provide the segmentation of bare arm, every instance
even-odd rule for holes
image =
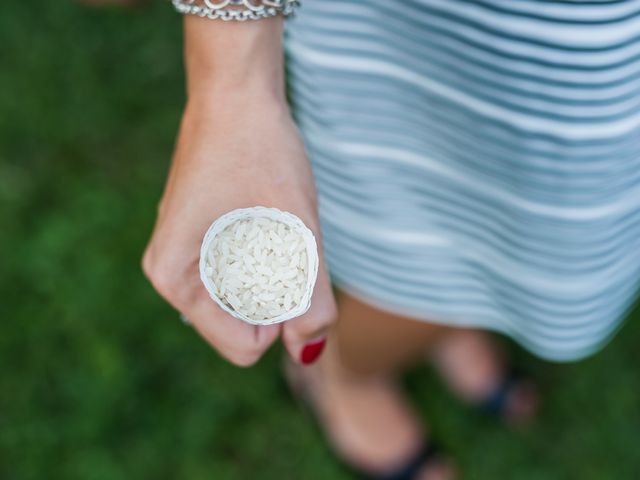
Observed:
[[[213,303],[200,283],[197,266],[200,241],[209,224],[219,216],[232,209],[260,205],[276,207],[297,214],[320,237],[314,182],[302,141],[292,120],[285,100],[282,37],[283,19],[278,18],[240,23],[214,21],[188,16],[185,20],[185,60],[187,75],[188,98],[166,187],[160,203],[156,225],[143,259],[144,271],[160,294],[178,310],[186,315],[205,339],[226,358],[238,365],[251,365],[281,335],[292,358],[300,362],[304,346],[324,336],[336,316],[336,309],[321,251],[321,266],[310,309],[305,315],[280,325],[252,326],[231,317]]]

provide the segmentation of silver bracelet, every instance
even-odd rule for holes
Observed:
[[[172,0],[173,5],[179,13],[195,15],[212,19],[219,19],[225,21],[236,21],[257,20],[281,15],[285,17],[292,15],[296,8],[300,6],[300,0]],[[235,7],[245,7],[243,8],[233,8]]]

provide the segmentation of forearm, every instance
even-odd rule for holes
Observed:
[[[189,101],[207,102],[211,101],[218,103],[226,98],[239,96],[255,99],[284,103],[284,73],[282,39],[283,19],[278,17],[256,21],[236,22],[213,21],[188,15],[184,20],[185,36],[185,60]]]
[[[302,139],[293,122],[285,100],[282,41],[283,18],[228,23],[189,16],[185,20],[185,58],[187,77],[188,101],[182,120],[170,173],[158,213],[156,225],[143,262],[145,272],[159,292],[190,320],[191,324],[221,353],[238,365],[251,365],[283,332],[283,341],[292,357],[305,363],[309,361],[307,342],[318,355],[319,338],[323,337],[336,315],[336,308],[322,255],[322,247],[313,177]],[[265,204],[295,214],[314,232],[321,257],[312,308],[303,317],[284,326],[252,326],[239,321],[215,306],[198,280],[197,267],[202,236],[212,220],[234,209]]]

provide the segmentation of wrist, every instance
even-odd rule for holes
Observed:
[[[283,22],[281,18],[276,18],[247,22],[220,22],[189,16],[185,21],[185,58],[187,78],[187,91],[189,98],[197,97],[202,100],[209,98],[216,101],[237,93],[247,96],[280,102],[284,102],[284,64],[282,42]]]
[[[188,95],[185,114],[189,117],[211,125],[232,124],[241,129],[245,127],[242,122],[249,118],[254,119],[262,119],[273,124],[277,119],[290,119],[289,107],[284,96],[265,88],[240,89],[234,88],[222,89],[213,84],[210,89],[193,91]]]
[[[252,109],[263,106],[287,106],[283,83],[266,81],[242,81],[234,82],[227,78],[223,79],[206,76],[202,76],[196,81],[190,83],[187,90],[187,105],[200,105],[205,108],[214,107],[219,110],[227,106],[235,108],[246,107]]]

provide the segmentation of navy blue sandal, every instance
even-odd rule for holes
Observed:
[[[482,401],[477,405],[478,409],[488,415],[507,421],[511,421],[514,419],[509,419],[509,404],[510,398],[518,389],[531,388],[536,399],[537,404],[537,395],[534,384],[525,376],[521,373],[515,370],[511,370],[504,378],[503,380],[486,399]]]
[[[444,458],[437,447],[432,443],[425,443],[418,453],[412,457],[406,464],[393,472],[383,473],[373,473],[360,470],[349,465],[346,465],[350,471],[363,480],[414,480],[423,469],[436,462],[442,462]]]
[[[440,462],[445,462],[446,458],[433,442],[423,440],[421,448],[402,466],[395,470],[386,473],[370,472],[351,464],[343,458],[337,456],[343,467],[355,476],[363,480],[414,480],[423,469]],[[283,366],[283,374],[282,383],[289,395],[310,418],[318,431],[322,434],[323,430],[312,403],[313,399],[305,386],[287,372],[292,365],[288,365],[289,360],[285,358]]]

